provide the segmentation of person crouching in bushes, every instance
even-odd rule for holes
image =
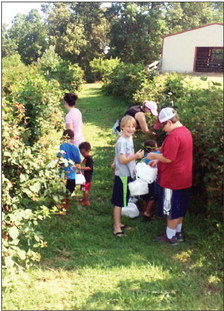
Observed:
[[[84,206],[88,206],[90,205],[89,196],[89,192],[91,188],[91,185],[93,173],[93,167],[94,163],[93,158],[91,155],[91,146],[89,142],[84,142],[80,144],[79,147],[80,152],[84,158],[84,159],[81,166],[79,165],[76,167],[79,169],[84,173],[84,176],[86,181],[84,185],[81,185],[81,191],[83,191],[83,199],[81,199],[81,205]]]
[[[60,158],[59,159],[61,178],[63,174],[66,180],[66,188],[68,191],[68,195],[63,199],[62,204],[62,209],[66,211],[61,214],[66,215],[69,207],[70,201],[69,197],[70,197],[73,192],[74,192],[76,184],[76,169],[75,165],[80,164],[81,160],[79,150],[72,142],[74,138],[74,133],[72,130],[68,129],[63,132],[63,138],[64,142],[60,146],[60,152],[56,155]]]
[[[151,221],[153,214],[153,213],[155,202],[157,195],[157,183],[156,181],[148,185],[149,189],[149,193],[140,197],[144,200],[143,210],[143,220],[144,222]],[[150,162],[150,160],[146,158],[150,152],[156,153],[160,153],[159,149],[158,151],[158,146],[155,140],[148,140],[144,142],[144,161],[148,166]]]
[[[136,128],[136,120],[131,116],[124,116],[121,121],[121,132],[120,136],[117,140],[115,148],[115,174],[113,190],[112,199],[111,201],[114,206],[114,217],[113,234],[120,238],[124,233],[122,230],[128,227],[121,224],[121,208],[127,206],[129,194],[128,184],[134,177],[135,166],[136,166],[135,160],[143,158],[144,154],[144,150],[134,153],[134,148],[132,136],[134,135]]]

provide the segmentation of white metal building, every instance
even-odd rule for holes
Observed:
[[[223,72],[223,24],[217,23],[213,23],[177,33],[167,35],[163,37],[162,54],[162,72],[177,72],[181,73],[192,72]]]

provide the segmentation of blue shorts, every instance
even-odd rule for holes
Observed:
[[[128,203],[128,201],[130,194],[128,186],[128,183],[132,181],[132,178],[130,177],[124,177],[116,176],[115,174],[114,182],[112,198],[111,203],[115,206],[121,207],[126,207]]]
[[[175,219],[186,216],[185,215],[188,207],[189,198],[190,194],[190,188],[183,189],[177,190],[173,190],[165,188],[159,186],[159,193],[158,204],[159,216],[163,217],[166,216],[170,219]]]

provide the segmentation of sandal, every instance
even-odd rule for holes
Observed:
[[[127,225],[123,225],[122,224],[121,229],[128,229],[126,230],[133,228]]]
[[[113,232],[113,236],[114,234],[115,236],[120,237],[124,236],[124,232],[120,231],[122,232],[115,232],[117,233]]]

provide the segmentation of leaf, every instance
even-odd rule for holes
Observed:
[[[19,235],[19,231],[16,226],[14,226],[9,229],[9,234],[12,239],[16,239]]]
[[[11,256],[10,258],[9,256],[5,258],[5,265],[8,267],[12,267],[15,263],[11,258]]]
[[[40,191],[41,186],[40,182],[36,182],[34,185],[30,186],[30,190],[36,193]]]
[[[25,182],[27,180],[26,175],[22,174],[20,176],[20,180],[21,182]]]
[[[26,258],[26,252],[23,250],[19,250],[17,253],[20,258],[20,259],[25,260]]]

